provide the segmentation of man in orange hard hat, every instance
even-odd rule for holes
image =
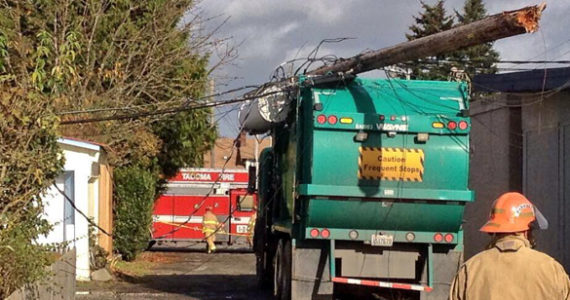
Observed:
[[[207,244],[207,253],[211,253],[216,251],[215,240],[216,236],[215,236],[217,229],[218,231],[219,223],[217,217],[212,211],[212,207],[208,206],[205,213],[203,217],[202,226],[202,231],[206,240]]]
[[[548,255],[532,249],[533,244],[532,229],[546,229],[549,223],[540,212],[526,197],[519,193],[510,192],[502,195],[495,201],[488,222],[479,230],[492,235],[492,240],[487,249],[473,257],[463,264],[452,283],[449,300],[490,300],[553,299],[570,300],[570,281],[563,267],[556,261]]]

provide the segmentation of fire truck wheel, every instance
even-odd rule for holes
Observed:
[[[291,245],[290,240],[280,239],[278,243],[276,254],[274,258],[274,295],[275,299],[280,300],[291,300]]]
[[[150,251],[151,249],[157,242],[156,240],[150,240],[147,246],[146,251]]]

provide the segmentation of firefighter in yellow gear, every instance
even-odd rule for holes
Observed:
[[[519,193],[505,193],[495,201],[488,222],[479,230],[491,234],[493,239],[486,250],[471,258],[461,266],[452,283],[449,300],[498,300],[545,299],[570,300],[570,281],[564,269],[556,260],[549,256],[533,249],[532,229],[546,229],[549,223],[540,212],[526,197]]]
[[[207,207],[205,213],[203,217],[202,226],[202,231],[206,240],[207,244],[207,253],[211,253],[216,251],[215,241],[216,237],[216,232],[220,225],[218,221],[217,217],[212,211],[212,207]]]
[[[253,248],[253,240],[257,215],[257,205],[254,205],[253,209],[253,213],[248,223],[247,232],[248,235],[247,235],[246,239],[251,248],[252,246]]]

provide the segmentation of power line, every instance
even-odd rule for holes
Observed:
[[[63,191],[54,183],[53,185],[56,189],[72,207],[75,211],[77,211],[80,215],[84,217],[87,222],[91,225],[95,227],[99,230],[104,234],[110,237],[113,237],[113,235],[109,233],[104,229],[100,227],[95,223],[82,211],[77,208],[74,202],[74,201],[69,198],[64,191]]]
[[[116,120],[121,120],[136,119],[144,117],[167,114],[175,113],[213,107],[221,106],[230,104],[243,102],[278,93],[282,91],[271,91],[263,94],[239,98],[236,99],[209,103],[198,105],[184,105],[176,107],[159,110],[144,112],[129,114],[111,116],[105,117],[89,118],[73,120],[67,120],[60,122],[61,125],[80,124]]]
[[[570,41],[570,39],[568,39],[566,40],[561,42],[555,46],[549,49],[547,49],[534,56],[528,59],[530,60],[538,57],[560,47],[561,46]]]
[[[167,103],[178,102],[181,100],[175,100],[171,101],[167,101],[159,103],[153,103],[137,105],[130,106],[124,107],[100,108],[86,109],[84,110],[66,111],[56,113],[56,115],[80,114],[97,112],[110,111],[133,110],[138,108],[151,106],[159,104],[163,105]],[[240,87],[208,95],[192,100],[187,99],[185,102],[185,106],[191,103],[191,101],[199,101],[236,92],[241,91],[245,89],[250,89],[259,88],[261,85],[247,85]]]
[[[555,64],[570,64],[570,60],[502,60],[496,61],[491,63],[504,64],[542,64],[546,63]],[[470,63],[481,63],[487,61],[481,60],[469,60],[447,59],[442,59],[440,60],[421,60],[420,63],[425,64],[453,63],[461,63],[465,64]]]

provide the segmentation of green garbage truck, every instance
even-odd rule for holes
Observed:
[[[469,102],[469,88],[467,83],[459,81],[427,81],[390,78],[378,79],[361,78],[355,75],[371,69],[473,45],[524,32],[528,23],[507,26],[505,22],[519,22],[517,16],[530,8],[541,12],[543,8],[532,7],[493,16],[478,22],[452,29],[457,42],[452,46],[448,46],[449,31],[380,50],[366,53],[261,88],[254,93],[256,99],[245,106],[240,113],[242,128],[250,133],[270,132],[273,146],[260,153],[257,180],[259,203],[253,238],[259,286],[272,287],[276,299],[331,299],[340,293],[371,289],[382,299],[446,299],[450,284],[462,261],[463,245],[462,223],[465,205],[474,199],[474,193],[468,189],[470,120],[468,116]]]
[[[473,192],[468,189],[469,145],[468,90],[466,83],[330,77],[319,82],[301,76],[290,107],[287,119],[272,129],[273,147],[264,150],[260,155],[259,182],[260,209],[255,230],[255,249],[257,257],[257,272],[260,283],[273,287],[277,297],[299,299],[333,295],[333,285],[357,285],[406,290],[412,295],[424,291],[429,299],[441,299],[461,261],[463,237],[461,227],[465,203],[473,200]]]

